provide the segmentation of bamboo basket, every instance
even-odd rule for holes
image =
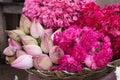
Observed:
[[[110,73],[118,66],[120,66],[120,59],[116,60],[115,60],[111,62],[106,66],[99,68],[101,69],[95,70],[91,70],[87,68],[82,70],[81,72],[75,73],[71,73],[64,71],[44,71],[33,69],[26,70],[28,73],[33,74],[39,77],[40,78],[48,80],[74,80],[72,79],[77,80],[95,80],[99,78],[103,77]]]

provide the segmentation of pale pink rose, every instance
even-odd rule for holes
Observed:
[[[53,63],[57,64],[58,63],[58,59],[60,59],[63,55],[64,57],[64,51],[58,46],[53,46],[49,53],[50,58]]]
[[[42,36],[44,31],[44,30],[41,24],[36,20],[35,19],[32,23],[32,25],[30,29],[30,33],[34,38],[38,38]]]
[[[32,56],[28,55],[21,55],[23,56],[19,56],[16,60],[11,63],[11,66],[19,69],[29,69],[33,67],[33,61]]]
[[[12,56],[16,53],[10,48],[12,47],[8,47],[4,49],[3,54],[7,56]]]
[[[41,48],[37,45],[24,45],[23,47],[26,53],[33,56],[38,56],[42,54],[42,52]]]
[[[34,66],[36,69],[43,70],[50,70],[50,69],[52,66],[52,62],[48,56],[49,55],[43,54],[41,54],[41,55],[33,58]]]

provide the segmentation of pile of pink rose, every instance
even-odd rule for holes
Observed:
[[[20,21],[20,27],[18,27],[14,30],[6,30],[5,32],[7,33],[9,37],[8,42],[8,46],[2,53],[6,55],[6,59],[9,61],[12,57],[12,61],[10,61],[12,67],[14,67],[20,69],[27,69],[34,68],[38,70],[47,70],[51,71],[56,70],[72,72],[78,72],[82,71],[85,67],[95,70],[107,65],[107,64],[115,59],[116,59],[120,58],[120,4],[108,5],[104,5],[106,6],[102,7],[97,4],[96,4],[94,0],[26,0],[24,4],[24,6],[22,14]]]

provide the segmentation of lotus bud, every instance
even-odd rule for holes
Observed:
[[[24,46],[25,45],[30,45],[28,44],[38,45],[38,44],[37,40],[30,36],[26,35],[20,35],[21,40]]]
[[[16,57],[20,57],[19,56],[27,54],[27,53],[22,50],[17,50],[16,53]]]
[[[44,53],[48,53],[53,46],[53,43],[51,39],[52,30],[50,29],[48,29],[44,31],[44,33],[41,38],[41,48]]]
[[[22,14],[20,21],[20,29],[22,30],[27,34],[31,33],[30,32],[31,22],[26,16]]]
[[[33,56],[38,56],[42,54],[42,52],[41,48],[37,45],[26,45],[23,47],[26,53]]]
[[[62,49],[58,46],[53,46],[49,53],[50,58],[53,63],[57,64],[58,63],[58,59],[60,59],[63,55],[64,57],[64,53]]]
[[[30,31],[31,35],[35,38],[38,38],[42,36],[44,31],[44,30],[41,24],[36,20],[35,19],[32,23],[32,25],[30,29]]]
[[[16,59],[16,60],[11,63],[11,66],[19,69],[29,69],[33,67],[33,61],[32,56],[28,55],[21,55],[21,56]]]
[[[8,30],[10,31],[6,30],[6,32],[10,38],[11,38],[19,42],[20,42],[19,34],[20,35],[25,35],[25,33],[21,30]]]
[[[48,56],[49,55],[43,54],[41,54],[41,55],[33,58],[34,67],[39,70],[49,70],[52,66],[52,62]]]
[[[21,47],[20,43],[19,43],[11,38],[8,39],[9,47],[11,47],[11,48],[14,52],[18,49],[21,49]]]
[[[11,56],[15,55],[15,52],[10,48],[12,47],[8,47],[4,49],[3,54],[7,56]]]
[[[11,64],[16,58],[16,56],[7,56],[5,57],[6,61],[7,64]]]

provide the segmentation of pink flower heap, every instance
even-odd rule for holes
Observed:
[[[80,42],[80,43],[85,50],[86,50],[87,54],[87,56],[85,60],[85,64],[89,67],[93,69],[97,69],[101,67],[106,65],[106,64],[112,60],[112,55],[113,57],[111,46],[110,38],[108,36],[104,36],[103,34],[96,32],[95,32],[91,30],[88,31],[82,35]]]
[[[74,26],[72,26],[62,32],[60,31],[55,32],[54,37],[54,44],[60,46],[60,48],[64,50],[65,54],[64,56],[68,56],[70,57],[66,57],[66,59],[66,61],[62,62],[62,59],[64,59],[65,57],[64,57],[60,59],[58,60],[59,66],[52,68],[55,69],[62,70],[73,71],[82,70],[83,65],[86,64],[86,66],[87,66],[93,69],[97,69],[101,67],[106,65],[107,63],[111,61],[113,53],[112,55],[112,52],[111,45],[109,37],[103,35],[103,34],[96,32],[91,29],[89,29],[86,27],[82,29],[78,28],[80,27]],[[68,63],[69,59],[72,60],[70,59],[74,60],[74,65],[72,62],[71,68],[74,68],[72,69],[67,68],[65,67],[70,67],[71,61]],[[76,62],[76,66],[72,66],[75,65]],[[69,64],[67,65],[64,64]],[[78,66],[80,67],[75,67]]]
[[[55,29],[59,27],[66,27],[70,26],[70,24],[75,22],[76,21],[77,21],[80,16],[79,13],[80,15],[80,10],[82,6],[83,5],[90,2],[93,2],[94,0],[89,1],[91,0],[29,0],[31,1],[27,0],[25,2],[25,5],[23,9],[23,14],[25,14],[28,18],[29,16],[30,20],[34,20],[32,19],[34,18],[38,19],[40,23],[46,27],[48,27],[55,28]]]
[[[85,6],[82,10],[82,14],[83,13],[81,18],[78,18],[80,19],[73,24],[75,24],[85,26],[90,26],[88,27],[92,28],[97,31],[101,32],[106,35],[110,37],[112,45],[112,47],[114,54],[115,59],[116,57],[119,58],[120,56],[120,48],[119,50],[120,46],[120,4],[115,4],[111,6],[107,5],[103,7],[105,8],[102,8],[98,5],[94,3],[90,3],[86,5]]]
[[[104,15],[104,19],[102,20],[103,24],[102,22],[102,27],[100,31],[107,35],[111,38],[112,47],[114,52],[114,57],[120,58],[120,4],[115,4],[111,6],[106,5],[103,9],[102,11]]]

